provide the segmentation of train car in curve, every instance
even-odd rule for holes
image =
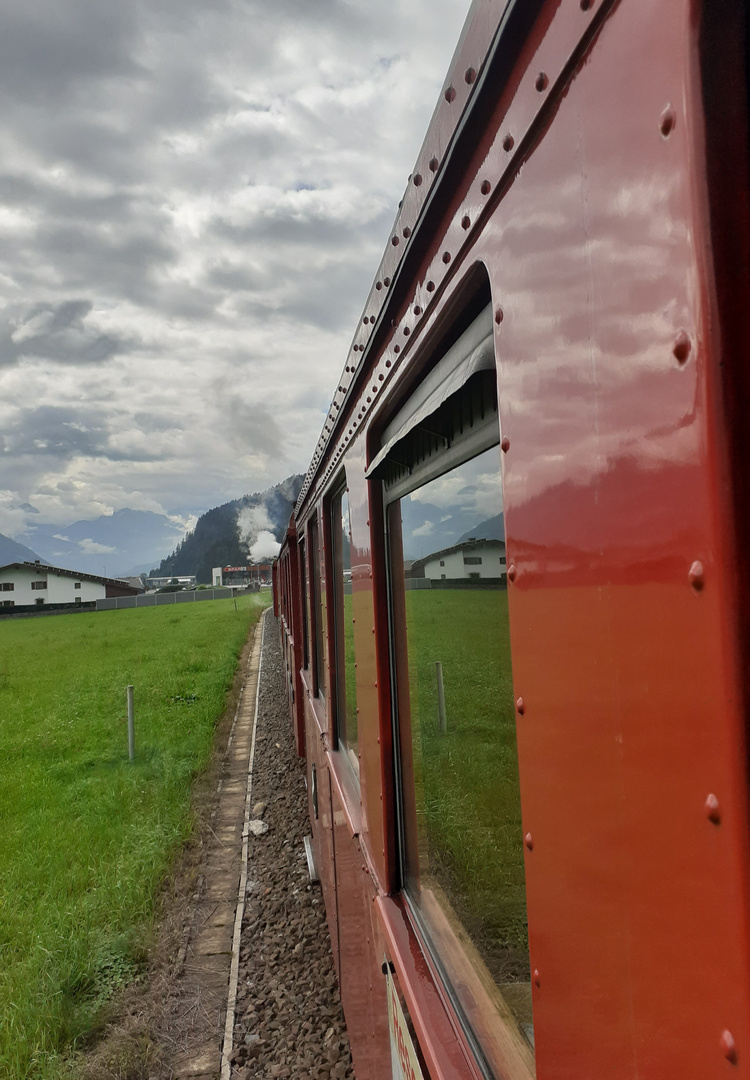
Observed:
[[[750,848],[748,830],[748,524],[750,273],[747,10],[739,0],[475,0],[362,315],[273,575],[295,736],[306,765],[312,835],[358,1080],[423,1076],[432,1080],[676,1080],[750,1077]]]

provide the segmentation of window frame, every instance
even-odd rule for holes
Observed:
[[[351,546],[351,511],[346,473],[342,470],[326,497],[326,513],[328,533],[330,540],[330,615],[332,631],[331,638],[332,651],[330,669],[332,686],[331,699],[334,745],[341,752],[350,773],[359,787],[359,767],[354,765],[352,754],[358,758],[359,738],[353,743],[349,743],[346,713],[346,699],[347,685],[345,613],[344,604],[343,553],[341,545],[342,517],[342,499],[347,498],[349,526],[349,540]],[[356,679],[355,675],[355,709],[356,705]],[[352,601],[353,597],[353,581],[352,577]]]
[[[311,517],[307,527],[307,534],[309,538],[309,564],[310,568],[309,589],[311,644],[311,667],[313,696],[323,702],[327,700],[324,672],[326,656],[323,639],[326,630],[321,603],[326,582],[321,580],[321,549],[320,520],[317,513]]]
[[[308,548],[306,532],[300,538],[298,544],[298,560],[300,572],[300,583],[302,623],[302,650],[303,670],[310,671],[310,638],[308,602],[308,567],[307,558]]]
[[[407,886],[406,871],[410,843],[413,851],[416,838],[407,834],[416,820],[416,794],[413,781],[414,772],[409,681],[409,660],[403,577],[397,571],[403,560],[400,505],[402,498],[501,444],[499,402],[496,397],[494,430],[491,440],[487,427],[463,439],[457,438],[443,456],[437,453],[431,464],[413,469],[389,486],[386,481],[387,461],[376,443],[366,477],[378,480],[383,515],[386,598],[390,681],[393,794],[393,809],[395,828],[395,889],[399,891],[419,941],[453,1009],[482,1076],[492,1080],[502,1063],[493,1042],[481,1038],[479,1031],[491,1032],[495,1024],[500,1023],[514,1040],[526,1041],[518,1024],[505,1006],[502,1010],[488,993],[484,1004],[477,1000],[470,1016],[457,990],[456,972],[452,976],[441,953],[441,946]],[[452,929],[448,930],[458,948],[468,984],[476,989],[482,987],[482,974]],[[393,423],[384,430],[390,435],[389,444],[397,459],[400,439],[393,439]],[[528,1079],[535,1077],[535,1053],[532,1045]],[[466,394],[471,374],[452,397]],[[414,438],[415,430],[405,425],[404,440]],[[408,397],[395,414],[410,410]],[[494,389],[497,394],[497,372],[495,355]],[[438,409],[446,407],[451,397],[439,402]],[[499,999],[504,1003],[502,992],[493,980]],[[393,522],[394,507],[398,514],[398,529]],[[422,421],[428,427],[429,416]],[[382,457],[376,466],[378,452]],[[401,721],[405,712],[407,723]]]

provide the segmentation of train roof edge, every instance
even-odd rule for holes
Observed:
[[[380,329],[394,292],[392,287],[431,201],[439,190],[459,132],[485,86],[485,78],[492,55],[513,11],[524,3],[535,12],[538,5],[527,0],[473,0],[414,167],[399,205],[391,232],[348,351],[346,361],[296,503],[293,518],[299,514],[318,474],[340,419],[366,365],[364,361],[381,338]]]

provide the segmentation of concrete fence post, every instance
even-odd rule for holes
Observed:
[[[438,660],[435,665],[436,669],[438,704],[439,730],[444,734],[447,730],[447,722],[444,687],[442,663]]]
[[[134,762],[135,752],[134,706],[134,686],[128,685],[126,690],[127,694],[127,711],[128,733],[128,744],[129,760]]]

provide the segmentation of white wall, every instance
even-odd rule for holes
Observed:
[[[424,567],[425,577],[435,580],[443,578],[450,579],[468,578],[472,574],[478,574],[483,578],[498,578],[504,576],[506,572],[504,545],[480,544],[427,560]],[[464,564],[464,556],[482,558],[482,564]],[[444,564],[440,565],[441,557]]]
[[[0,582],[12,582],[15,588],[11,591],[0,591],[0,601],[13,601],[14,606],[27,605],[35,605],[38,599],[43,599],[45,604],[75,603],[77,597],[84,603],[106,597],[105,584],[48,571],[23,567],[0,568]],[[47,588],[43,590],[32,590],[31,583],[38,580],[47,580]],[[80,581],[80,589],[75,588],[76,581]]]

